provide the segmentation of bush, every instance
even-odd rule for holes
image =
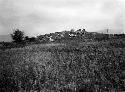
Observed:
[[[18,43],[23,42],[24,38],[24,33],[18,29],[16,29],[13,33],[12,35],[11,33],[11,36],[14,41],[14,42]]]

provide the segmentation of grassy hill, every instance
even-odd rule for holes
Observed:
[[[125,73],[124,75],[125,59],[125,43],[124,39],[118,39],[116,40],[109,41],[91,42],[71,42],[64,44],[36,44],[28,46],[21,48],[16,48],[8,49],[4,51],[0,51],[0,91],[3,92],[11,92],[9,91],[16,92],[25,92],[23,91],[30,92],[108,92],[112,90],[115,90],[119,92],[119,91],[125,87],[124,83],[124,79]]]

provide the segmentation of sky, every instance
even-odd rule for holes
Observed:
[[[109,29],[113,29],[118,30],[114,32],[116,32],[121,31],[119,32],[124,32],[125,26],[125,0],[0,0],[0,35],[4,35],[12,33],[17,28],[23,31],[24,31],[25,35],[31,36],[35,36],[47,33],[57,32],[66,30],[84,28],[88,31],[96,31],[109,28]]]

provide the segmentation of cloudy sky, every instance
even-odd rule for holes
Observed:
[[[125,11],[125,0],[0,0],[0,35],[3,35],[12,33],[14,29],[18,28],[22,30],[27,34],[25,35],[33,36],[37,35],[42,34],[59,31],[69,30],[73,28],[75,29],[80,28],[84,28],[88,31],[92,31],[104,29],[108,28],[117,30],[121,30],[124,31],[125,25],[125,17],[124,19]]]

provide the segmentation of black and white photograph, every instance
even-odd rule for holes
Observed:
[[[125,92],[125,0],[0,0],[0,92]]]

